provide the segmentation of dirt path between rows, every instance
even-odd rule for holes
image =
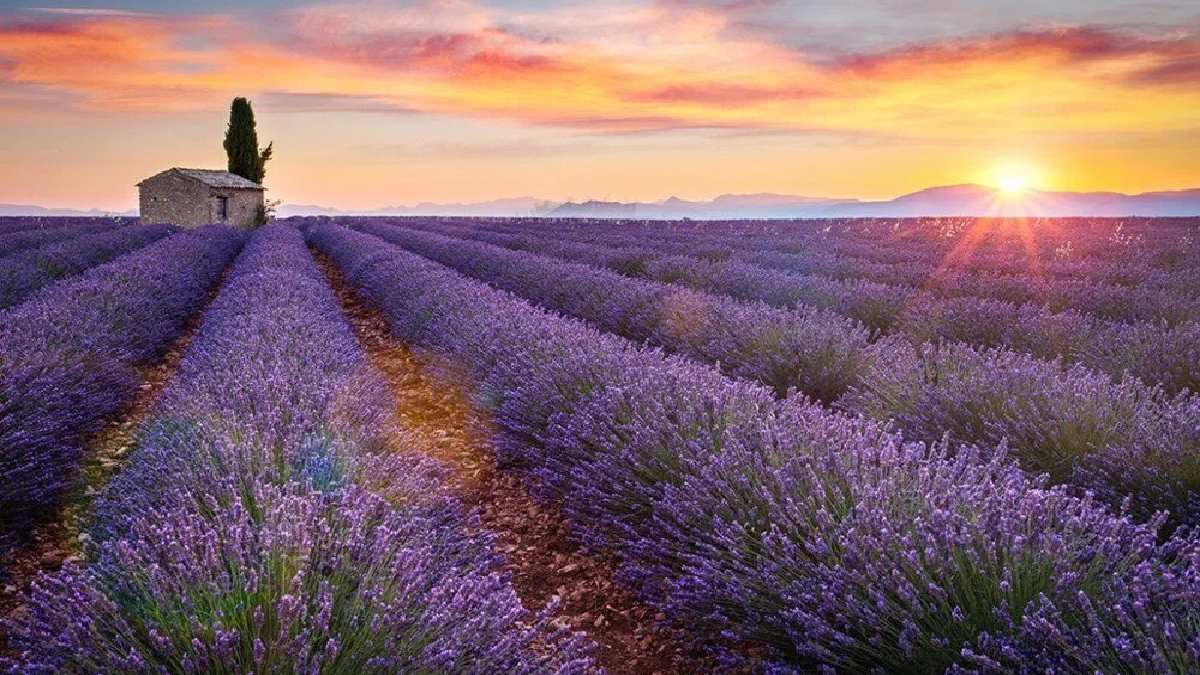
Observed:
[[[586,553],[570,539],[568,523],[556,508],[533,501],[519,478],[497,467],[490,445],[487,415],[472,405],[469,391],[451,377],[435,355],[410,347],[392,337],[384,316],[363,304],[328,259],[314,252],[373,366],[385,374],[396,398],[398,423],[421,444],[420,450],[444,462],[452,471],[451,484],[465,504],[478,510],[483,526],[497,536],[497,545],[523,605],[532,611],[539,611],[553,598],[560,600],[554,622],[584,632],[598,644],[596,659],[609,673],[670,674],[713,672],[717,668],[694,641],[663,623],[665,618],[614,582],[615,560]]]
[[[0,618],[12,616],[21,611],[24,595],[39,572],[54,573],[66,562],[82,560],[88,535],[83,531],[90,518],[94,500],[117,472],[134,445],[135,435],[159,395],[173,376],[185,351],[197,332],[203,315],[222,287],[231,267],[227,266],[219,280],[209,292],[201,308],[194,312],[163,356],[156,362],[136,369],[143,381],[133,399],[127,403],[124,409],[85,440],[83,462],[77,487],[66,499],[59,513],[36,526],[29,544],[18,552],[0,588]],[[0,655],[7,650],[7,637],[0,622]]]

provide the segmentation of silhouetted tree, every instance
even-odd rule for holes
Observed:
[[[250,103],[246,98],[238,97],[232,101],[228,126],[223,145],[228,157],[228,171],[246,178],[261,185],[265,176],[265,164],[272,157],[273,144],[269,144],[263,149],[259,149],[254,114]]]

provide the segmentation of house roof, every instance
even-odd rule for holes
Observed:
[[[176,167],[155,175],[160,175],[170,172],[175,172],[184,176],[198,181],[210,187],[233,189],[247,189],[264,190],[263,186],[238,175],[226,171],[218,170],[182,168]]]

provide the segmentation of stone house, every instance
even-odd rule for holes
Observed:
[[[140,219],[142,223],[166,223],[189,227],[220,223],[241,227],[253,227],[264,204],[264,188],[259,184],[227,171],[178,168],[172,168],[140,181],[137,185],[139,189]]]

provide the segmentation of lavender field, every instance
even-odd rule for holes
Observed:
[[[28,673],[1198,673],[1200,659],[1200,218],[956,218],[692,221],[347,216],[282,218],[255,230],[137,224],[130,218],[0,218],[0,671]]]

